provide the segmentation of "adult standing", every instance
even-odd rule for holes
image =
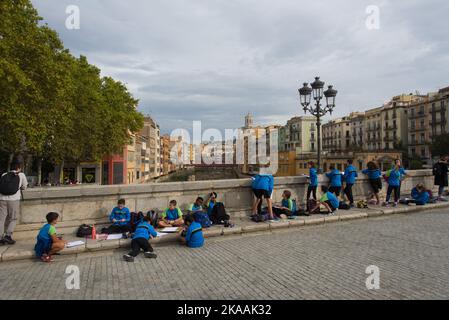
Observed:
[[[443,198],[444,188],[448,186],[448,164],[449,156],[443,156],[445,157],[441,157],[439,161],[433,166],[434,184],[439,186],[438,191],[438,200],[443,200]]]
[[[6,173],[4,173],[0,179],[0,245],[10,244],[11,245],[16,244],[12,237],[17,222],[17,218],[19,211],[22,191],[27,188],[28,184],[25,174],[22,172],[23,166],[23,161],[18,158],[12,163],[12,170]]]

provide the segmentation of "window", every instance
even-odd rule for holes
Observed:
[[[426,155],[425,148],[422,148],[421,151],[421,157],[423,157],[423,159]]]

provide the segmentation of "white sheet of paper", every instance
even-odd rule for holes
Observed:
[[[73,242],[69,242],[66,244],[66,248],[69,248],[83,245],[86,243],[83,241],[71,241]]]
[[[121,239],[123,238],[123,234],[109,234],[106,240],[114,240]]]
[[[178,231],[178,227],[165,227],[165,228],[161,230],[161,232],[166,233],[173,233]]]
[[[169,233],[163,233],[157,232],[157,237],[161,237],[166,235]]]

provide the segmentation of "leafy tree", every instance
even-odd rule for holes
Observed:
[[[434,156],[443,156],[448,154],[449,152],[449,134],[447,133],[434,137],[432,144],[430,146],[430,151],[433,157]]]

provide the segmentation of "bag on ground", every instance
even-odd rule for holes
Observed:
[[[337,209],[344,210],[348,210],[350,209],[350,205],[344,202],[340,202],[339,204],[339,208]]]
[[[251,220],[255,222],[263,222],[269,220],[269,214],[267,213],[262,213],[260,214],[256,214],[251,216]]]
[[[217,202],[214,206],[212,212],[210,216],[210,220],[211,220],[213,224],[223,224],[230,219],[230,216],[227,214],[224,206],[223,203],[219,202]]]
[[[202,211],[195,211],[193,215],[195,221],[201,224],[202,228],[207,228],[211,227],[212,223],[207,213]]]
[[[143,214],[140,210],[138,213],[134,212],[131,212],[130,221],[131,231],[133,232],[135,231],[138,224],[142,222],[143,222],[144,215]]]
[[[93,227],[89,225],[85,224],[82,224],[78,229],[76,235],[77,237],[81,237],[83,238],[89,236],[93,235],[92,234]]]

